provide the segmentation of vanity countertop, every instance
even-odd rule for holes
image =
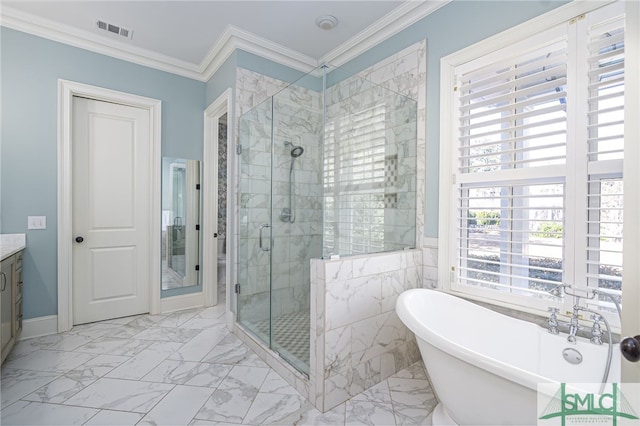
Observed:
[[[0,234],[0,260],[3,260],[16,253],[26,248],[26,234]]]

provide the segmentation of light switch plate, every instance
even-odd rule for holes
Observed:
[[[33,230],[42,229],[46,229],[46,216],[28,216],[28,229]]]

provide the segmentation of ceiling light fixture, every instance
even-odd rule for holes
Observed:
[[[324,30],[330,30],[337,26],[338,22],[337,18],[335,16],[329,15],[322,15],[317,17],[315,22],[318,27]]]

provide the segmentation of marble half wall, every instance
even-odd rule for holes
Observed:
[[[312,259],[311,264],[311,360],[310,383],[311,402],[321,411],[326,411],[382,381],[421,358],[413,333],[400,320],[395,311],[395,305],[398,295],[409,289],[422,287],[422,250],[413,250],[348,257],[334,260]]]

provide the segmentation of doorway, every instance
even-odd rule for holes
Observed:
[[[58,197],[58,332],[68,331],[75,324],[143,312],[159,313],[160,287],[152,284],[160,282],[160,214],[153,214],[160,211],[160,132],[161,106],[160,101],[59,79]],[[75,128],[80,120],[75,120],[79,102],[91,110],[85,113],[92,118],[91,137],[96,139],[88,154],[79,150],[74,141]],[[123,136],[134,121],[135,138],[147,139],[145,143],[134,149],[129,142],[117,142],[118,149],[103,149],[104,141],[111,138],[104,128],[117,129]],[[86,171],[93,174],[83,189],[75,185]],[[128,208],[113,214],[111,204],[128,204]],[[132,158],[145,164],[139,169],[130,166]],[[132,187],[131,182],[135,180],[132,173],[142,180],[139,188]],[[88,316],[78,307],[83,303],[91,308],[85,311],[96,313]],[[140,205],[133,202],[137,198],[143,198]],[[88,215],[81,214],[82,209],[88,210]],[[139,116],[126,118],[129,113]]]

